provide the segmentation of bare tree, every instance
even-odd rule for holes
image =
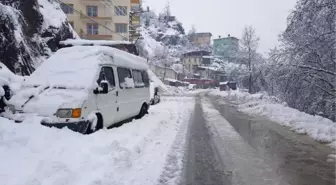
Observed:
[[[155,49],[155,57],[158,62],[162,65],[163,68],[164,66],[164,72],[162,78],[163,82],[164,81],[166,76],[167,70],[167,69],[170,65],[171,61],[169,57],[168,58],[169,54],[169,50],[168,48],[163,46],[164,47],[159,47]]]
[[[244,29],[243,34],[241,40],[241,44],[242,50],[245,55],[244,57],[246,62],[248,66],[249,76],[249,84],[248,82],[249,89],[249,93],[252,93],[252,88],[253,82],[252,78],[253,70],[252,72],[253,65],[253,61],[255,61],[256,57],[256,52],[259,42],[259,38],[256,34],[255,29],[251,26],[246,26]]]

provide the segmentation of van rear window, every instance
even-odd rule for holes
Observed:
[[[141,71],[137,70],[132,70],[133,74],[134,84],[135,82],[135,87],[139,88],[144,87],[145,87],[145,85],[143,77]]]
[[[150,85],[149,77],[147,71],[143,71],[141,72],[143,80],[143,81],[145,85],[145,87],[149,87]]]

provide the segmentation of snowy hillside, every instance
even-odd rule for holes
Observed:
[[[0,55],[0,62],[6,65],[10,70],[22,75],[29,75],[44,58],[48,56],[57,49],[58,41],[69,38],[79,38],[67,21],[66,16],[60,8],[59,4],[54,1],[48,0],[21,0],[17,1],[11,0],[0,0],[0,21],[4,24],[0,28]]]
[[[210,48],[200,48],[199,46],[195,46],[190,43],[181,22],[179,22],[177,17],[173,16],[168,12],[161,13],[160,15],[156,15],[154,12],[151,11],[141,14],[141,32],[142,38],[137,43],[140,50],[140,55],[146,58],[149,58],[150,62],[162,64],[164,62],[170,64],[174,62],[179,60],[181,54],[193,50],[205,49],[210,50]]]

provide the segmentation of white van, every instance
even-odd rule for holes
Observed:
[[[12,97],[8,103],[11,110],[22,113],[13,115],[25,115],[33,113],[43,117],[42,124],[48,126],[65,127],[84,133],[89,133],[104,127],[108,127],[116,123],[132,117],[136,117],[140,118],[146,114],[150,105],[150,99],[149,80],[147,71],[148,67],[146,63],[145,59],[114,48],[102,46],[75,46],[61,49],[40,65],[33,74],[26,78],[23,84],[23,88]]]

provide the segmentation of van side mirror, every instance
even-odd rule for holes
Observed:
[[[108,83],[105,81],[103,81],[100,83],[101,91],[100,93],[103,94],[107,94],[108,92]]]
[[[108,92],[108,83],[106,81],[102,81],[100,84],[100,87],[99,87],[95,89],[94,89],[93,93],[96,94],[107,94]]]

